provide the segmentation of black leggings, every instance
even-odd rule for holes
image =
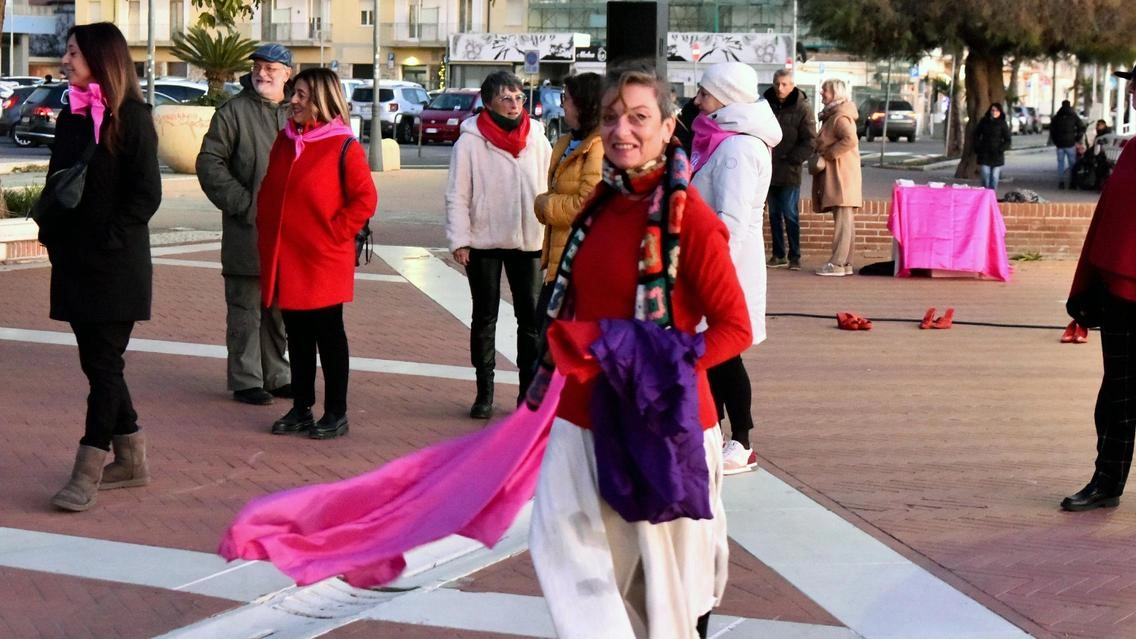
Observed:
[[[349,367],[348,344],[343,322],[343,304],[310,310],[281,310],[287,334],[291,380],[294,396],[294,406],[305,410],[315,405],[315,386],[317,349],[324,376],[325,388],[324,411],[339,417],[346,416]]]
[[[707,370],[708,379],[720,422],[727,414],[730,421],[732,439],[750,448],[749,434],[753,427],[753,422],[751,412],[752,392],[750,381],[741,356],[738,355]]]
[[[88,380],[90,389],[88,397],[84,436],[80,439],[80,444],[110,451],[112,436],[130,434],[137,431],[137,417],[124,376],[124,353],[129,342],[134,322],[72,322],[71,326],[77,342],[81,367]]]
[[[1103,359],[1103,377],[1094,412],[1097,437],[1097,452],[1094,481],[1104,489],[1118,493],[1123,491],[1131,468],[1136,430],[1136,304],[1110,296],[1106,300],[1104,318],[1100,329]]]

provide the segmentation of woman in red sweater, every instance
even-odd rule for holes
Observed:
[[[259,192],[257,222],[263,304],[278,303],[286,328],[294,397],[292,410],[272,425],[272,434],[308,433],[311,438],[326,439],[346,434],[348,426],[346,401],[349,365],[348,345],[343,322],[343,303],[353,300],[356,234],[376,210],[377,196],[365,154],[342,119],[348,112],[337,75],[329,69],[317,68],[302,71],[295,77],[291,119],[279,134],[271,150],[267,172]],[[315,402],[315,368],[318,351],[325,379],[324,415],[316,422],[311,410]]]
[[[725,226],[689,184],[690,163],[672,136],[676,121],[668,86],[651,67],[634,65],[609,71],[601,104],[601,133],[605,155],[604,178],[572,227],[548,311],[555,321],[549,335],[556,367],[567,376],[540,473],[530,537],[531,554],[559,637],[691,638],[704,635],[710,610],[719,600],[726,581],[727,547],[725,518],[721,500],[722,440],[705,370],[740,353],[751,343],[751,329],[744,298],[730,257]],[[691,365],[675,374],[693,401],[689,414],[661,416],[686,423],[696,438],[662,444],[640,424],[656,417],[610,419],[629,402],[612,401],[613,373],[589,374],[573,364],[556,335],[593,337],[612,326],[612,320],[635,320],[638,328],[662,329],[662,336],[627,348],[633,358],[664,343],[693,344],[683,355]],[[699,514],[629,519],[626,513],[640,505],[614,499],[608,487],[625,468],[614,468],[605,442],[632,434],[621,453],[644,466],[644,493],[659,487],[650,477],[683,476],[704,507]],[[576,361],[594,369],[603,336],[576,350]],[[672,372],[637,369],[629,385],[654,384]],[[710,327],[698,337],[695,328],[704,316]],[[534,381],[531,402],[543,386]]]

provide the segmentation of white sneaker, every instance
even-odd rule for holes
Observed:
[[[844,265],[835,265],[831,263],[827,263],[823,266],[814,272],[821,276],[828,276],[841,277],[847,275]]]
[[[757,467],[757,461],[756,454],[753,450],[745,448],[738,442],[734,440],[730,440],[723,448],[723,475],[730,475],[752,471]]]

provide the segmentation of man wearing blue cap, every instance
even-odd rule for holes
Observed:
[[[225,283],[228,364],[227,382],[235,400],[245,403],[263,405],[272,403],[274,397],[291,398],[290,371],[285,355],[286,336],[279,308],[262,308],[259,278],[260,265],[257,248],[256,209],[257,194],[267,169],[270,149],[291,113],[288,81],[292,74],[292,53],[280,43],[265,43],[251,54],[252,72],[241,78],[242,91],[218,107],[203,141],[196,163],[196,171],[202,189],[212,203],[222,211],[222,273]]]

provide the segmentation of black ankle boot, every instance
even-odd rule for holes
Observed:
[[[477,394],[474,402],[470,410],[470,417],[476,419],[486,419],[490,417],[493,411],[493,398],[494,396],[493,373],[484,374],[479,372],[477,375]]]

